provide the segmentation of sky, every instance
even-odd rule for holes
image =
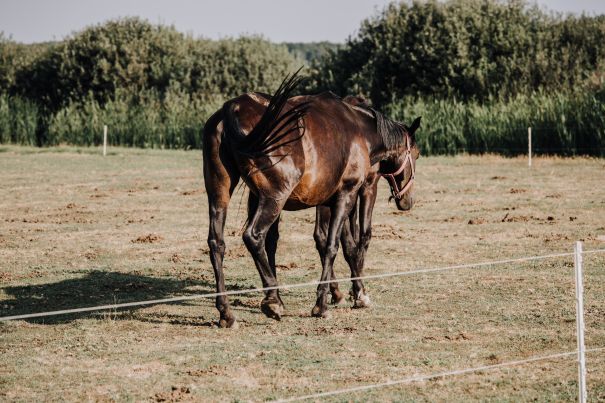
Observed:
[[[175,26],[177,30],[194,36],[214,39],[238,36],[244,34],[260,34],[274,42],[302,42],[321,41],[344,42],[350,35],[354,35],[362,20],[381,10],[391,0],[170,0],[51,0],[0,0],[0,32],[16,41],[28,43],[63,39],[67,36],[86,27],[119,17],[139,16],[152,22]],[[538,4],[552,11],[595,14],[605,14],[605,0],[537,0]]]

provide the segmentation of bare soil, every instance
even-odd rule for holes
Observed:
[[[71,401],[252,401],[277,399],[572,350],[576,349],[573,262],[572,257],[381,279],[365,283],[374,306],[354,311],[349,304],[331,308],[331,319],[317,319],[309,316],[316,296],[313,287],[282,292],[287,311],[280,323],[266,318],[259,310],[260,295],[239,295],[231,298],[240,326],[234,330],[218,329],[214,300],[206,299],[120,311],[110,311],[0,323],[0,401],[66,400]],[[0,162],[0,316],[212,292],[214,280],[206,243],[207,206],[202,179],[200,152],[116,149],[104,159],[97,149],[1,147]],[[388,203],[388,187],[382,183],[374,217],[374,235],[367,258],[366,275],[570,251],[575,240],[583,240],[585,250],[605,248],[605,161],[597,159],[535,158],[531,170],[523,158],[456,156],[418,159],[415,208],[404,214]],[[577,366],[572,357],[337,396],[334,401],[398,400],[437,401],[495,400],[500,401],[571,401],[577,399]],[[286,284],[318,280],[321,267],[312,237],[314,210],[283,214],[277,260],[279,282]],[[246,197],[242,188],[233,197],[226,229],[227,252],[225,262],[228,290],[251,288],[262,285],[241,239]],[[605,254],[585,255],[585,285],[586,347],[605,347]],[[605,354],[588,354],[588,388],[591,401],[605,401]],[[335,268],[339,279],[350,275],[340,255]]]

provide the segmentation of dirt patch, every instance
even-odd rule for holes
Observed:
[[[258,301],[248,300],[243,300],[239,298],[235,298],[232,303],[231,305],[237,307],[243,307],[247,308],[258,309],[260,306]]]
[[[203,369],[195,369],[186,371],[185,373],[190,376],[196,377],[200,377],[210,375],[221,375],[225,373],[225,368],[221,366],[216,365],[212,365],[207,368]]]
[[[297,269],[299,266],[294,262],[290,262],[286,264],[281,265],[283,264],[276,265],[276,268],[282,270],[286,271],[288,270]]]
[[[201,188],[197,189],[191,190],[181,192],[181,195],[186,196],[196,195],[199,194],[203,194],[205,193],[203,189]]]
[[[472,338],[469,335],[463,332],[459,332],[459,333],[452,335],[447,335],[446,334],[445,339],[452,341],[469,340]]]
[[[240,258],[244,257],[248,255],[248,251],[247,250],[244,246],[240,245],[235,245],[235,246],[228,248],[227,247],[226,256],[229,258]]]
[[[190,388],[186,386],[172,386],[171,391],[167,392],[161,392],[155,394],[153,400],[157,402],[172,402],[189,401],[193,401]]]
[[[405,237],[392,226],[387,224],[379,224],[373,226],[372,230],[373,238],[380,239],[390,239],[388,240],[397,239],[402,239]]]
[[[138,243],[142,244],[151,243],[156,243],[162,241],[163,239],[164,238],[159,235],[155,234],[146,234],[148,235],[140,236],[130,242],[134,243]]]
[[[476,225],[483,224],[487,222],[487,220],[483,218],[473,218],[475,219],[470,219],[468,222],[469,225]]]
[[[501,220],[501,222],[528,222],[532,221],[543,222],[555,222],[556,220],[554,216],[548,216],[545,218],[538,217],[533,215],[529,216],[523,215],[510,215],[510,213],[506,213],[504,217]]]
[[[451,216],[453,217],[450,217],[443,219],[443,222],[455,222],[460,221],[460,217],[455,216]]]

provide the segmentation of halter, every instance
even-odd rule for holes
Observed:
[[[415,168],[412,162],[411,150],[410,141],[409,135],[406,135],[406,144],[407,148],[405,152],[405,156],[404,161],[402,164],[395,172],[386,174],[379,174],[387,179],[390,185],[392,197],[398,200],[400,200],[405,193],[410,189],[414,182],[415,172]],[[411,169],[411,175],[406,184],[400,189],[395,178],[395,177],[403,172],[409,161]]]

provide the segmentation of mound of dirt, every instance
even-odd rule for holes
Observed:
[[[191,392],[189,387],[183,386],[178,387],[173,385],[170,392],[163,392],[157,393],[154,397],[155,402],[176,402],[186,400],[191,401]]]
[[[205,191],[201,188],[199,189],[197,189],[186,191],[181,192],[181,195],[186,196],[194,195],[199,194],[203,194],[204,192]]]
[[[487,222],[488,221],[483,218],[477,218],[473,219],[470,219],[468,222],[469,225],[474,225],[483,224]]]
[[[154,234],[146,234],[148,235],[140,236],[130,242],[135,243],[154,243],[159,242],[164,239],[160,235]]]

